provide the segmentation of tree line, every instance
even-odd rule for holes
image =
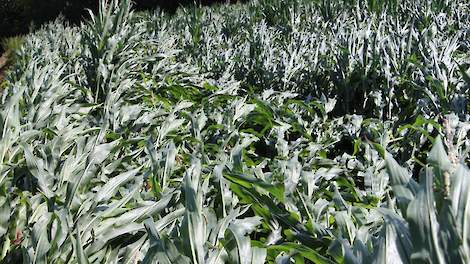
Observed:
[[[7,37],[25,34],[45,23],[56,18],[61,14],[70,23],[74,24],[78,23],[87,17],[86,8],[97,12],[99,0],[43,0],[39,1],[35,0],[0,0],[0,40]],[[232,3],[240,0],[134,0],[134,8],[137,10],[146,10],[158,7],[169,13],[173,13],[180,6],[194,4],[207,5],[215,3]]]

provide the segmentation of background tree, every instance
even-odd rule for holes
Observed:
[[[37,28],[46,22],[54,19],[62,14],[66,20],[71,23],[78,23],[88,16],[86,9],[90,9],[96,12],[98,7],[99,0],[43,0],[39,1],[31,0],[0,0],[0,40],[7,37],[15,36],[25,34]],[[179,6],[194,4],[207,5],[215,3],[234,3],[238,0],[174,0],[170,1],[166,0],[134,0],[134,8],[137,10],[144,10],[153,9],[158,7],[172,14]]]

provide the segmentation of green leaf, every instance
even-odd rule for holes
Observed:
[[[1,186],[0,189],[0,237],[2,237],[7,233],[10,220],[11,208],[11,206],[8,197],[6,193],[5,186]]]
[[[97,194],[95,199],[98,203],[111,198],[116,192],[119,187],[126,182],[132,179],[140,170],[140,168],[136,168],[138,169],[131,170],[123,173],[110,179],[110,180],[103,185]]]
[[[390,178],[390,182],[394,192],[397,199],[398,204],[402,212],[406,217],[408,208],[410,202],[416,195],[418,191],[418,185],[407,171],[406,169],[400,166],[390,154],[386,151],[385,156],[386,167]]]
[[[44,215],[46,216],[41,217],[39,221],[34,224],[33,229],[33,239],[34,250],[33,254],[32,262],[38,264],[47,263],[47,257],[51,246],[49,242],[48,235],[48,225],[49,219],[48,215]]]
[[[165,236],[161,237],[158,232],[152,219],[148,219],[144,221],[144,224],[150,239],[150,245],[148,250],[142,263],[148,263],[148,264],[157,262],[163,264],[171,264],[176,263],[187,264],[191,263],[188,258],[180,254],[175,245]]]
[[[277,250],[286,252],[290,252],[293,254],[298,254],[314,263],[319,264],[326,264],[335,263],[323,256],[313,249],[305,246],[305,245],[290,242],[286,242],[279,245],[277,245],[269,246],[268,250]]]
[[[440,136],[438,136],[435,140],[432,148],[428,155],[427,162],[437,170],[442,172],[451,170],[451,163],[447,154],[445,150]]]
[[[354,241],[356,232],[356,228],[353,222],[352,218],[348,213],[344,211],[341,211],[335,214],[335,223],[336,223],[342,237],[348,238],[351,244]]]
[[[244,174],[230,173],[224,173],[224,177],[231,182],[247,188],[259,187],[267,191],[271,194],[277,199],[281,202],[284,202],[284,185],[280,184],[274,185],[269,184],[260,179],[249,176]]]
[[[79,264],[89,264],[88,259],[85,254],[83,250],[83,246],[81,241],[79,229],[78,231],[78,228],[76,233],[77,233],[75,237],[75,251],[77,256],[77,260]]]
[[[264,248],[253,247],[251,248],[252,254],[251,261],[248,263],[265,263],[267,254],[267,250]]]
[[[410,260],[414,261],[430,263],[445,263],[443,251],[439,244],[439,225],[437,221],[436,210],[434,204],[434,197],[432,187],[433,182],[431,169],[427,168],[422,180],[423,180],[415,199],[409,204],[407,211],[407,218],[409,222],[411,236],[413,244],[413,253]]]
[[[249,264],[252,258],[252,254],[251,250],[250,239],[249,237],[244,236],[243,231],[239,230],[238,226],[231,224],[225,232],[225,240],[223,244],[228,253],[230,260],[230,262],[238,264]]]
[[[460,236],[462,240],[463,245],[463,249],[467,256],[467,258],[469,257],[470,247],[470,172],[466,166],[460,164],[455,172],[451,176],[451,191],[450,195],[452,210],[453,215],[455,215],[455,224],[457,231]]]
[[[182,225],[182,236],[184,248],[186,255],[191,256],[193,263],[203,264],[205,259],[204,243],[206,239],[206,229],[202,215],[202,195],[200,191],[199,184],[201,169],[201,163],[199,159],[193,158],[191,166],[186,172],[184,180],[185,206],[186,210]]]
[[[376,242],[375,249],[373,256],[374,263],[380,263],[387,262],[387,260],[393,259],[401,262],[402,263],[410,263],[410,258],[412,254],[413,246],[412,240],[409,228],[405,220],[393,211],[385,208],[381,208],[377,211],[384,217],[384,222],[383,227],[380,233],[380,239]]]
[[[411,176],[407,170],[399,165],[395,160],[391,154],[387,153],[385,153],[385,158],[387,171],[390,177],[390,179],[392,186],[397,185],[402,185],[410,189],[414,195],[415,194],[416,194],[418,188],[418,184],[411,178]]]
[[[463,250],[462,244],[461,237],[458,233],[455,217],[452,211],[451,202],[446,198],[438,216],[439,228],[440,244],[442,248],[443,252],[445,252],[444,257],[447,263],[465,263],[466,255]]]

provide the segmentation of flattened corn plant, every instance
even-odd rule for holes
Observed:
[[[161,12],[134,13],[128,0],[101,2],[100,11],[79,27],[69,27],[61,19],[26,37],[2,86],[0,113],[0,258],[3,262],[46,263],[380,263],[389,262],[466,263],[470,257],[467,214],[468,186],[468,117],[468,4],[463,1],[340,1],[343,5],[322,1],[257,0],[249,4],[204,8],[188,7],[171,17]]]

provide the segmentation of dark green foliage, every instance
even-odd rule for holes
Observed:
[[[60,14],[64,17],[66,21],[73,24],[77,24],[87,18],[88,14],[85,9],[91,9],[94,13],[98,11],[99,0],[6,0],[0,0],[0,39],[25,34],[38,28],[46,22],[56,19]],[[233,3],[238,1],[230,0],[134,0],[134,8],[137,10],[150,10],[160,8],[170,13],[174,13],[178,7],[190,5],[194,4],[199,5],[208,5],[216,3]]]

